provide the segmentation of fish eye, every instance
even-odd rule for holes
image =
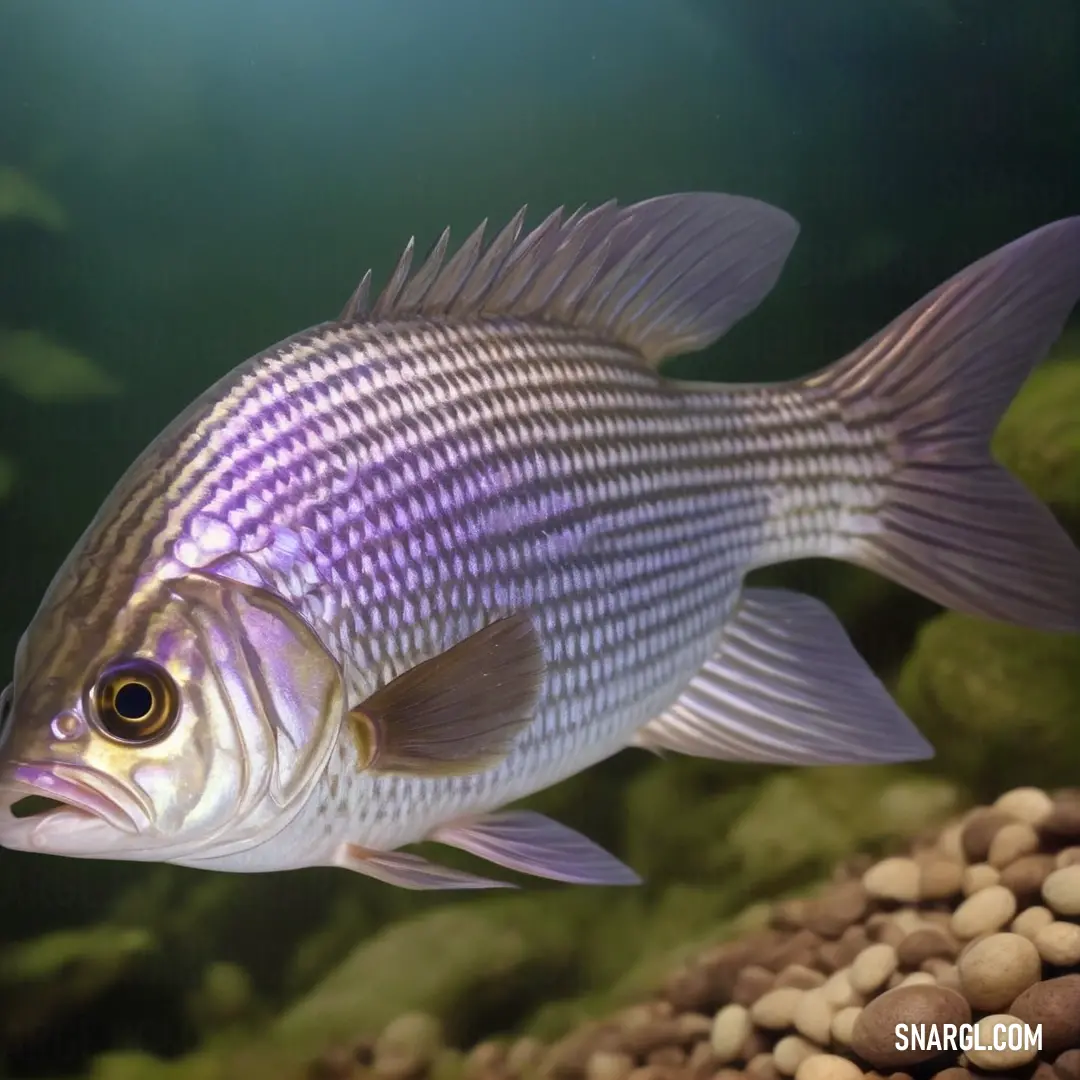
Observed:
[[[131,744],[145,744],[163,737],[172,729],[179,711],[179,696],[175,683],[165,670],[155,663],[142,659],[132,659],[109,665],[99,677],[92,691],[93,710],[98,726],[110,739]]]

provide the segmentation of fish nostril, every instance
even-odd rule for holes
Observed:
[[[64,807],[64,803],[44,796],[30,795],[22,798],[11,804],[9,808],[11,815],[17,819],[24,819],[39,816],[49,811]]]

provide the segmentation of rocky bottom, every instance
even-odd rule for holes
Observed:
[[[437,1022],[423,1015],[400,1016],[375,1040],[331,1052],[310,1066],[311,1080],[517,1080],[777,1080],[857,1080],[862,1076],[954,1079],[974,1075],[1080,1080],[1080,790],[1049,794],[1036,788],[1018,788],[915,842],[907,854],[838,868],[834,882],[811,898],[787,900],[771,905],[766,928],[709,949],[671,974],[653,999],[630,1006],[604,1020],[590,1021],[552,1045],[529,1038],[484,1042],[465,1053],[443,1047]],[[977,1025],[979,1046],[898,1045],[896,1025],[930,1025],[943,1038],[947,1025]],[[993,1048],[997,1024],[1041,1026],[1041,1047]]]

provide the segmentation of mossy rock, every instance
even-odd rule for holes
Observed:
[[[504,1023],[509,1026],[544,999],[575,983],[583,923],[599,910],[600,896],[591,889],[586,903],[554,903],[547,893],[460,903],[394,924],[362,944],[309,994],[281,1016],[271,1031],[271,1038],[290,1055],[308,1056],[336,1043],[375,1035],[391,1020],[404,1012],[421,1011],[441,1020],[451,1043],[466,1041]]]
[[[1041,499],[1052,507],[1076,538],[1080,539],[1080,331],[1064,337],[1055,355],[1060,358],[1049,361],[1034,372],[1013,403],[995,434],[993,449],[999,460]]]
[[[1080,638],[1068,635],[1047,635],[947,612],[922,628],[897,688],[901,705],[935,747],[934,770],[963,781],[977,796],[987,798],[1004,787],[1027,784],[1051,787],[1075,784],[1080,767]]]

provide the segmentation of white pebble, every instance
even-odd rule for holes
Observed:
[[[1073,865],[1052,871],[1043,882],[1042,895],[1047,904],[1056,914],[1068,917],[1080,916],[1080,865]]]
[[[851,969],[849,967],[840,969],[828,978],[821,991],[827,1002],[836,1009],[842,1009],[848,1006],[862,1003],[859,995],[853,988],[850,978]]]
[[[1015,933],[1033,939],[1039,930],[1055,921],[1053,914],[1048,908],[1041,906],[1035,906],[1026,909],[1018,914],[1012,922],[1009,928]]]
[[[1034,787],[1019,787],[1004,793],[993,803],[994,808],[1030,825],[1037,826],[1048,817],[1054,808],[1053,800],[1046,792]]]
[[[982,934],[993,933],[1008,924],[1016,915],[1017,903],[1015,895],[1006,887],[999,885],[992,885],[975,893],[962,902],[952,915],[950,925],[953,933],[962,940],[969,940]]]
[[[970,865],[964,869],[962,881],[962,891],[965,896],[970,896],[984,889],[997,884],[1000,880],[1000,872],[987,862]]]
[[[916,902],[919,898],[920,869],[914,860],[906,857],[891,857],[883,860],[870,867],[863,875],[862,883],[868,894],[876,898],[911,903]]]
[[[1037,1051],[1036,1045],[1026,1046],[1018,1050],[997,1050],[993,1048],[995,1040],[995,1026],[1000,1025],[1007,1027],[1020,1028],[1021,1023],[1017,1018],[1007,1014],[994,1014],[979,1020],[977,1026],[977,1047],[965,1051],[967,1058],[976,1068],[998,1071],[1023,1067],[1035,1058]],[[996,1037],[999,1041],[1003,1036],[1009,1042],[1011,1033],[1007,1030],[997,1032]]]
[[[838,1055],[826,1054],[819,1054],[804,1060],[800,1065],[795,1075],[795,1080],[861,1080],[864,1075],[861,1069],[851,1061]]]
[[[755,1024],[767,1030],[781,1030],[793,1025],[795,1011],[805,991],[792,987],[781,987],[768,992],[754,1002],[750,1009],[750,1017]]]
[[[828,1045],[832,1020],[835,1010],[824,994],[822,988],[807,991],[799,1002],[794,1015],[794,1026],[799,1033],[823,1046]]]
[[[862,1010],[861,1006],[849,1006],[837,1012],[832,1021],[831,1032],[833,1039],[844,1046],[849,1046],[852,1040],[856,1022]]]
[[[889,944],[879,943],[865,947],[856,957],[851,965],[850,982],[855,991],[865,995],[869,995],[887,982],[891,975],[898,969],[898,959],[896,949]]]
[[[719,1065],[726,1065],[738,1059],[741,1050],[752,1031],[753,1025],[749,1010],[740,1004],[732,1003],[720,1008],[713,1021],[710,1037],[710,1042]]]
[[[1014,822],[1002,826],[994,836],[991,842],[987,858],[988,863],[999,870],[1007,866],[1017,859],[1037,851],[1039,846],[1039,836],[1033,827],[1025,822]]]
[[[802,1037],[797,1035],[789,1035],[780,1039],[773,1048],[773,1060],[777,1070],[784,1076],[794,1076],[800,1064],[807,1058],[820,1052],[820,1048]]]
[[[1042,959],[1050,964],[1061,967],[1068,967],[1080,964],[1080,925],[1056,921],[1039,929],[1034,936],[1034,944]]]

